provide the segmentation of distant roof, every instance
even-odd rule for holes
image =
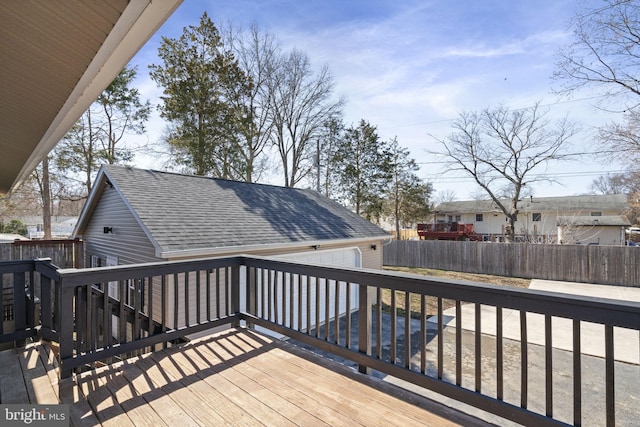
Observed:
[[[110,165],[102,167],[88,201],[81,214],[74,235],[81,235],[97,203],[105,185],[112,184],[125,201],[153,243],[160,257],[174,252],[259,245],[284,245],[301,242],[315,242],[351,239],[369,239],[390,237],[385,231],[346,208],[313,190],[290,188],[139,169]]]
[[[557,216],[557,226],[614,226],[627,227],[631,224],[627,217],[623,215],[619,216]]]
[[[16,240],[29,240],[29,239],[23,236],[18,234],[8,233],[0,233],[0,243],[10,243]]]
[[[616,194],[614,195],[594,195],[574,196],[552,197],[532,197],[522,199],[518,204],[520,211],[525,212],[560,211],[571,211],[577,214],[583,211],[597,211],[606,210],[623,211],[628,209],[627,195],[623,194]],[[487,200],[471,200],[469,201],[461,201],[445,202],[438,205],[435,209],[436,213],[456,214],[461,213],[471,213],[496,212],[500,210],[493,201]],[[509,199],[501,199],[502,202],[508,204]]]

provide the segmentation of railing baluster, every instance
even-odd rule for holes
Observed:
[[[582,397],[581,388],[582,384],[581,371],[581,327],[580,320],[574,318],[573,323],[573,391],[573,412],[574,426],[581,426],[581,418]]]
[[[366,355],[371,355],[371,331],[372,327],[371,316],[371,299],[368,286],[359,283],[359,304],[358,311],[359,315],[358,338],[359,352]],[[359,372],[365,374],[370,374],[371,368],[359,363]]]
[[[223,317],[228,317],[231,313],[231,308],[232,286],[232,275],[231,268],[225,266],[224,271],[224,279],[222,284],[224,293],[224,304]]]
[[[96,332],[95,330],[97,318],[95,314],[96,308],[94,304],[95,299],[92,285],[88,285],[85,287],[86,303],[86,340],[85,351],[91,351],[95,350],[96,346],[95,340]]]
[[[295,324],[294,320],[295,316],[295,296],[294,277],[292,273],[288,273],[287,276],[288,276],[289,296],[289,328],[295,328]]]
[[[86,298],[83,293],[83,287],[77,287],[75,290],[74,300],[75,300],[74,308],[75,308],[74,318],[77,319],[76,324],[76,331],[75,350],[77,354],[81,354],[84,350],[84,343],[86,339],[85,332],[86,326],[86,322],[83,320],[86,319],[86,308],[85,306]]]
[[[330,300],[331,302],[330,295],[330,280],[326,278],[324,282],[325,284],[325,300],[324,298],[325,303],[324,307],[325,309],[324,318],[325,324],[324,329],[325,337],[325,341],[330,341]]]
[[[220,277],[221,276],[220,272],[220,268],[215,268],[216,274],[216,309],[215,316],[216,320],[221,318],[222,295],[222,291]]]
[[[142,294],[142,290],[144,287],[144,279],[142,278],[137,281],[134,291],[134,321],[132,335],[132,339],[141,339],[141,317],[142,304],[141,300]]]
[[[316,319],[315,326],[315,337],[318,338],[320,337],[320,299],[321,301],[320,294],[321,296],[320,289],[320,280],[316,275],[315,280],[315,315]]]
[[[302,277],[300,274],[296,274],[297,281],[298,303],[298,310],[297,317],[298,315],[297,330],[302,332],[303,328],[302,324],[303,308],[303,296],[302,281]]]
[[[390,335],[391,343],[391,349],[390,360],[392,364],[396,364],[397,348],[397,314],[396,291],[391,289],[391,337]]]
[[[475,331],[474,335],[475,339],[475,391],[479,393],[481,392],[482,380],[482,353],[481,340],[482,336],[481,327],[481,305],[477,303],[474,304],[475,314]]]
[[[196,276],[196,324],[200,324],[201,322],[201,271],[198,270],[195,272]]]
[[[422,374],[426,374],[426,356],[427,334],[427,325],[426,302],[426,298],[425,294],[420,294],[420,327],[421,341],[420,348],[421,346],[420,357],[420,371]]]
[[[267,308],[266,306],[267,298],[266,294],[267,290],[267,284],[266,286],[267,280],[266,271],[263,267],[259,270],[260,272],[260,285],[259,292],[261,300],[260,307],[261,307],[260,318],[266,319]]]
[[[274,322],[278,324],[279,322],[280,306],[277,302],[278,290],[278,285],[280,284],[279,277],[279,273],[278,271],[274,271],[274,282],[273,284],[274,288],[273,292],[274,298]]]
[[[609,325],[605,325],[605,372],[606,414],[606,423],[607,427],[611,427],[615,426],[615,370],[614,347],[614,333],[613,326]]]
[[[190,288],[189,283],[190,272],[184,272],[184,284],[183,282],[184,289],[184,322],[186,327],[190,327],[190,306],[189,299],[190,301],[189,288]]]
[[[27,316],[26,309],[25,276],[25,272],[18,272],[13,274],[13,293],[14,325],[15,331],[22,331],[26,329],[27,325]]]
[[[410,292],[405,291],[405,344],[404,348],[405,354],[405,368],[410,370],[411,362],[411,317],[410,296]]]
[[[148,316],[149,321],[147,330],[148,334],[152,333],[153,324],[154,308],[153,310],[154,305],[153,288],[153,280],[154,280],[153,276],[149,276],[146,281],[147,285],[145,289],[145,294],[147,297],[146,312]]]
[[[122,343],[127,341],[126,326],[127,326],[125,308],[125,301],[127,293],[127,283],[123,280],[118,281],[120,291],[119,294],[119,299],[118,330],[118,342]]]
[[[503,347],[503,322],[502,307],[498,306],[496,309],[496,378],[497,386],[496,384],[497,393],[496,398],[502,401],[504,398],[504,375],[503,368],[504,370]]]
[[[40,306],[41,314],[41,323],[42,327],[49,332],[54,329],[52,315],[52,305],[53,307],[52,295],[51,278],[41,274],[40,286],[41,292],[41,302]]]
[[[306,275],[306,290],[307,288],[306,297],[307,295],[306,302],[306,333],[310,335],[311,327],[311,280],[309,275]]]
[[[178,275],[177,273],[173,275],[173,282],[174,288],[173,299],[174,321],[173,327],[174,329],[178,329],[179,321],[179,316],[178,312],[179,304],[179,294]]]
[[[444,353],[443,348],[444,344],[443,329],[443,305],[442,298],[438,296],[437,301],[437,317],[438,321],[437,328],[437,340],[438,344],[437,365],[438,363],[437,371],[438,379],[443,380],[443,355]]]
[[[526,311],[520,309],[520,338],[521,350],[520,348],[521,356],[521,401],[520,406],[526,409],[528,404],[528,351],[527,322]]]
[[[456,379],[455,381],[456,385],[461,386],[462,382],[462,320],[461,303],[460,299],[455,301],[456,323],[455,333],[456,339],[455,350],[456,354],[456,358],[455,373]]]
[[[345,321],[346,325],[345,330],[345,347],[350,349],[351,345],[351,283],[346,281],[346,316]]]
[[[268,270],[268,280],[267,289],[268,297],[267,295],[268,302],[267,300],[268,309],[267,320],[272,321],[272,305],[274,302],[273,294],[272,289],[272,270]]]
[[[282,273],[278,273],[280,274],[282,279],[279,283],[282,287],[281,291],[282,301],[282,306],[281,304],[282,312],[282,325],[286,327],[287,317],[287,310],[286,312],[287,304],[287,294],[286,290],[287,284],[287,273],[283,272]]]
[[[382,359],[382,288],[377,286],[376,293],[377,302],[376,319],[376,356],[378,359]]]
[[[102,283],[103,295],[103,340],[102,347],[111,347],[112,343],[112,321],[111,323],[112,316],[111,303],[109,295],[109,283],[107,282]]]
[[[546,416],[552,418],[553,416],[553,360],[552,355],[553,351],[552,342],[552,320],[550,315],[545,315],[545,396]]]
[[[340,316],[340,294],[341,282],[337,281],[335,282],[334,303],[334,338],[333,342],[336,344],[339,344],[340,338],[340,324],[339,320]]]
[[[161,278],[161,331],[163,334],[166,333],[167,329],[168,316],[167,285],[166,275],[162,275]],[[165,340],[162,345],[163,349],[167,347],[167,344]]]
[[[208,269],[204,271],[206,271],[206,284],[205,282],[206,290],[206,318],[208,322],[212,319],[211,314],[211,309],[212,303],[211,296],[211,278],[212,270]]]

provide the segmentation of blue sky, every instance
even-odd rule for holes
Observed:
[[[379,135],[385,139],[396,137],[402,146],[408,147],[421,168],[419,176],[433,182],[436,192],[453,191],[458,200],[470,199],[478,188],[462,173],[446,174],[442,163],[434,163],[435,159],[427,151],[439,148],[434,138],[443,138],[452,132],[452,122],[462,111],[475,111],[503,104],[513,108],[529,107],[538,101],[550,107],[549,117],[560,118],[568,114],[583,130],[574,141],[579,151],[591,151],[590,140],[594,126],[615,118],[591,107],[597,100],[592,92],[577,93],[571,100],[561,99],[552,93],[552,77],[556,50],[572,41],[568,21],[585,4],[598,5],[597,1],[554,0],[490,1],[459,0],[359,1],[317,1],[186,0],[131,61],[140,68],[137,84],[145,98],[157,104],[160,91],[148,77],[148,64],[159,62],[156,53],[162,37],[179,37],[186,25],[197,25],[204,10],[218,26],[226,22],[245,27],[254,22],[277,36],[284,51],[296,47],[306,52],[315,67],[328,64],[336,83],[336,94],[346,97],[344,121],[349,125],[364,119],[377,126]],[[538,184],[533,191],[536,196],[559,196],[585,193],[598,174],[623,169],[620,165],[598,163],[586,157],[581,161],[554,165],[539,171],[559,179],[559,184]],[[161,137],[163,124],[156,115],[149,127],[148,137],[152,142]],[[279,184],[281,179],[276,175],[271,182]],[[141,160],[141,166],[150,167]]]

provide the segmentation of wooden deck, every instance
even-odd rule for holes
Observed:
[[[379,380],[362,374],[287,343],[242,328],[208,336],[183,345],[114,364],[58,382],[56,364],[51,351],[45,344],[31,344],[24,348],[0,352],[0,403],[71,404],[72,425],[139,426],[196,426],[229,425],[255,426],[262,425],[290,426],[295,425],[361,425],[365,426],[414,425],[446,426],[455,425],[482,425],[480,421]]]

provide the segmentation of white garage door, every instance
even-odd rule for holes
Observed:
[[[346,267],[361,267],[361,253],[358,248],[346,248],[348,249],[324,250],[318,250],[310,252],[299,253],[278,255],[277,258],[300,262]]]
[[[321,327],[327,323],[326,315],[327,309],[325,304],[329,303],[329,322],[334,321],[336,298],[336,288],[338,288],[339,304],[338,309],[340,316],[344,316],[348,310],[352,311],[358,307],[358,286],[354,284],[349,284],[350,308],[346,306],[347,284],[343,282],[338,284],[333,280],[309,278],[311,301],[309,314],[306,309],[307,291],[306,286],[300,286],[303,304],[302,317],[301,321],[303,329],[313,329],[318,323]],[[360,267],[362,262],[362,255],[358,248],[347,248],[334,250],[319,250],[311,252],[277,255],[275,258],[305,263],[347,267]],[[288,310],[284,321],[285,325],[296,328],[298,324],[298,277],[279,276],[274,289],[277,301],[278,307],[283,307],[282,287],[286,286],[285,294],[289,295],[293,290],[295,310],[291,314]],[[317,315],[315,300],[317,286],[322,300]],[[329,300],[325,301],[327,285],[329,289]],[[289,307],[289,301],[285,301],[284,307]],[[273,316],[271,320],[275,320]],[[283,319],[279,319],[281,323]]]

